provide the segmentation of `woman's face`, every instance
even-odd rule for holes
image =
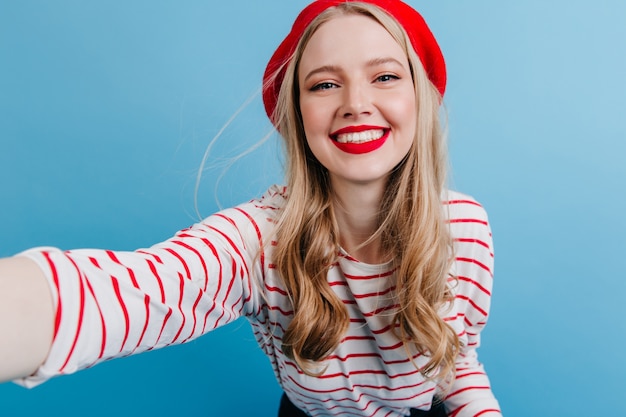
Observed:
[[[300,91],[300,106],[307,143],[315,156],[329,172],[333,183],[340,181],[363,184],[384,181],[390,172],[406,155],[415,136],[417,105],[408,59],[401,47],[381,25],[371,18],[360,15],[343,15],[335,18],[321,25],[311,38],[303,52],[297,74]]]

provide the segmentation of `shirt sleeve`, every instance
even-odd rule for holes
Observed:
[[[21,254],[36,261],[47,277],[52,292],[56,312],[52,345],[47,359],[33,376],[13,381],[27,387],[33,387],[56,375],[69,374],[109,359],[189,341],[217,327],[233,321],[241,316],[254,314],[259,304],[255,301],[251,276],[258,267],[260,234],[251,216],[240,207],[218,213],[195,225],[179,232],[172,238],[148,249],[126,252],[86,249],[66,251],[50,248],[33,249]]]
[[[456,376],[446,396],[444,402],[450,417],[494,417],[502,415],[497,401],[492,392],[489,380],[483,366],[479,361],[476,349],[480,346],[480,334],[487,321],[490,305],[493,280],[493,268],[494,262],[492,236],[486,212],[476,201],[468,197],[450,201],[450,221],[454,239],[456,284],[455,303],[456,316],[462,321],[460,336],[462,346],[456,362]]]

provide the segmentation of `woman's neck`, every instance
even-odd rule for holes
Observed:
[[[384,187],[370,184],[348,184],[333,180],[333,206],[339,232],[339,240],[342,247],[353,257],[363,262],[373,264],[378,264],[388,261],[387,257],[383,252],[380,238],[375,239],[363,245],[377,231],[381,199],[383,195]]]

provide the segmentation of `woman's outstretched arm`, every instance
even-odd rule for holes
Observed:
[[[52,340],[54,316],[54,308],[51,292],[45,276],[35,262],[25,257],[16,257],[0,259],[0,383],[32,374],[45,359],[49,350]]]

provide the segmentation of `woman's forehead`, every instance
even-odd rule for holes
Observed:
[[[301,67],[324,65],[333,65],[338,62],[344,62],[349,61],[362,63],[389,57],[393,58],[401,62],[406,62],[407,58],[403,49],[385,27],[371,17],[357,14],[337,15],[320,25],[320,26],[311,37],[303,51],[300,64]]]

